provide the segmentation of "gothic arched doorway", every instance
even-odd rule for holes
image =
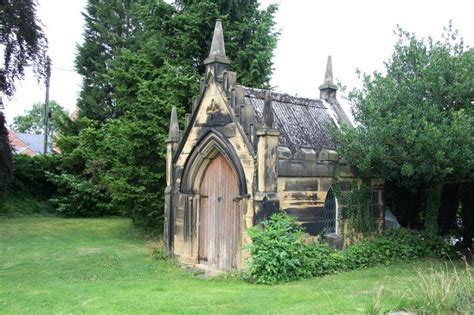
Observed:
[[[241,233],[239,188],[237,176],[229,163],[222,154],[217,154],[209,164],[204,172],[199,190],[200,196],[199,225],[199,262],[215,269],[229,269],[238,267],[240,257],[240,243]]]

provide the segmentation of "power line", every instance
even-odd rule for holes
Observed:
[[[75,70],[67,69],[59,67],[52,66],[54,67],[51,68],[56,69],[62,71],[70,72],[78,74],[77,73]]]

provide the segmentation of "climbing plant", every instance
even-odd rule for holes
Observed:
[[[371,206],[371,189],[369,180],[355,181],[353,182],[349,191],[342,191],[341,188],[340,179],[336,177],[332,186],[333,190],[341,205],[342,208],[341,217],[348,220],[349,228],[349,233],[353,234],[354,232],[366,235],[373,233],[376,229],[376,225]]]

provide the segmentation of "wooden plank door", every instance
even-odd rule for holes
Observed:
[[[199,231],[199,262],[216,269],[227,269],[236,268],[240,259],[240,211],[238,183],[236,175],[224,156],[220,154],[212,160],[205,171],[200,188],[201,202],[200,206]]]

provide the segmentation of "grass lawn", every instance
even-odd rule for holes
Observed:
[[[72,219],[50,218],[18,218],[10,219],[0,218],[0,314],[19,313],[169,313],[291,313],[346,314],[365,313],[382,285],[385,289],[381,300],[383,310],[402,308],[401,301],[409,286],[416,281],[416,269],[443,266],[442,262],[428,261],[374,268],[273,286],[255,285],[236,279],[204,279],[169,262],[154,259],[152,255],[153,244],[136,237],[129,221],[124,219]]]

